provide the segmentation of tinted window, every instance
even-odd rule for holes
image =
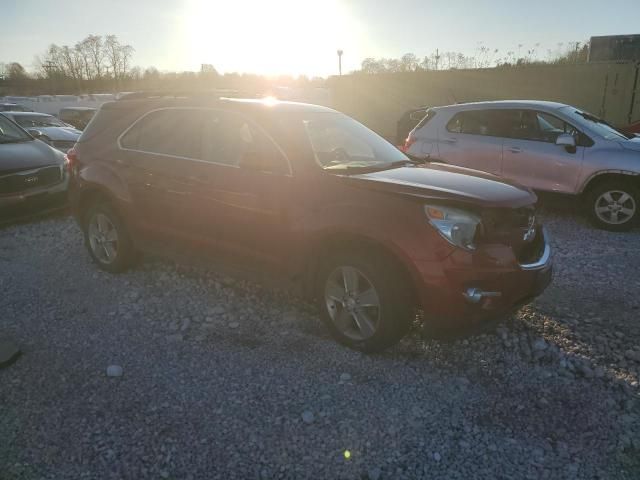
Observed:
[[[480,135],[494,135],[493,129],[491,127],[492,112],[479,110],[459,112],[448,122],[446,127],[449,132]]]
[[[167,109],[149,113],[135,124],[121,140],[121,145],[126,148],[148,152],[198,159],[200,155],[200,130],[202,122],[198,111],[192,110]]]
[[[165,109],[150,113],[137,122],[121,139],[121,147],[141,151],[195,159],[232,166],[237,166],[243,158],[249,154],[266,155],[274,162],[280,162],[279,168],[274,170],[281,171],[284,167],[288,172],[288,164],[278,149],[264,133],[244,117],[233,113],[209,109]]]
[[[503,113],[504,136],[516,139],[539,141],[554,143],[559,135],[563,133],[568,133],[574,135],[580,134],[574,127],[555,116],[544,112],[529,110],[504,110]]]

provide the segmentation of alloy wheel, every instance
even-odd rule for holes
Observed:
[[[96,213],[91,219],[88,226],[88,234],[91,250],[94,255],[101,263],[110,264],[116,260],[118,253],[118,233],[113,223],[105,213]]]
[[[380,322],[381,304],[379,296],[375,287],[367,277],[357,268],[349,266],[339,266],[328,276],[325,286],[325,301],[329,315],[332,321],[342,334],[354,340],[365,340],[374,335]]]
[[[594,207],[596,215],[600,220],[608,224],[616,225],[620,225],[625,223],[634,217],[637,208],[635,200],[632,195],[620,190],[612,190],[603,193],[596,199]]]

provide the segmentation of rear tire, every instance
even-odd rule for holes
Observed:
[[[328,255],[319,271],[317,286],[317,294],[322,318],[334,338],[340,343],[353,349],[369,353],[381,351],[397,343],[409,331],[413,310],[413,305],[410,286],[395,264],[383,255],[370,252],[363,252],[350,250]]]
[[[619,180],[609,180],[595,187],[587,193],[585,207],[592,223],[598,228],[618,232],[627,231],[639,224],[640,212],[640,189],[629,181]]]
[[[92,205],[85,214],[83,226],[85,245],[94,263],[103,270],[112,273],[120,273],[131,267],[137,258],[137,254],[125,225],[121,218],[112,206],[105,202]]]

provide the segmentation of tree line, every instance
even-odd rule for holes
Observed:
[[[479,44],[473,55],[466,55],[460,52],[436,50],[429,55],[423,57],[419,57],[412,53],[407,53],[399,58],[381,58],[367,57],[361,63],[361,68],[354,73],[378,74],[383,73],[394,73],[437,70],[468,69],[504,67],[530,65],[587,63],[589,51],[589,42],[570,42],[566,43],[559,43],[555,50],[547,49],[545,53],[540,51],[540,44],[536,44],[526,49],[521,43],[514,49],[503,51]]]
[[[135,50],[131,45],[123,43],[114,35],[90,35],[73,45],[61,45],[51,44],[46,51],[36,57],[34,72],[30,73],[18,62],[0,63],[0,96],[7,95],[72,94],[148,90],[187,90],[228,89],[265,92],[276,86],[297,87],[324,86],[325,79],[317,77],[311,78],[304,76],[294,78],[290,76],[265,77],[260,75],[232,73],[219,74],[213,65],[203,63],[199,72],[161,72],[155,67],[142,68],[131,64]]]
[[[36,57],[34,73],[30,73],[19,63],[0,63],[0,95],[70,94],[158,89],[175,90],[225,88],[252,91],[258,90],[265,91],[274,86],[289,86],[293,87],[324,86],[325,79],[317,78],[281,76],[268,78],[260,75],[231,73],[219,74],[213,65],[203,64],[199,72],[160,72],[154,67],[143,68],[131,65],[135,50],[133,46],[123,43],[114,35],[96,35],[92,34],[72,45],[50,45],[45,52]],[[473,55],[453,51],[435,52],[423,57],[408,53],[399,58],[365,58],[356,74],[372,74],[440,70],[504,67],[537,64],[554,64],[585,63],[588,58],[588,42],[558,43],[556,50],[541,52],[539,43],[525,49],[522,44],[513,49],[502,52],[479,43]]]

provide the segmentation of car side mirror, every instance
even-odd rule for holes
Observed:
[[[570,134],[566,133],[561,133],[556,139],[556,145],[561,146],[562,146],[568,149],[572,149],[576,147],[576,141],[574,136]]]

